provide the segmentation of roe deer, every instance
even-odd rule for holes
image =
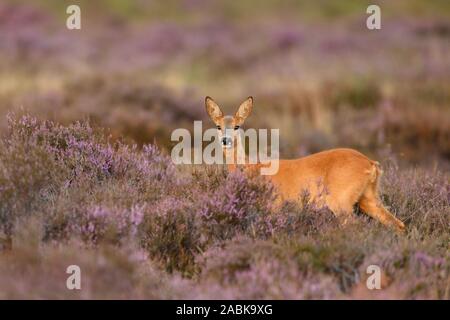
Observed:
[[[352,214],[354,205],[358,203],[362,211],[383,224],[392,227],[398,231],[403,232],[406,226],[392,214],[384,208],[378,193],[379,182],[382,171],[378,162],[370,159],[356,150],[341,148],[324,151],[301,158],[279,160],[278,172],[273,175],[266,176],[273,183],[278,195],[278,201],[289,200],[298,201],[302,192],[307,192],[312,202],[322,201],[338,218],[345,222]],[[236,133],[245,120],[251,113],[253,106],[253,98],[250,97],[243,102],[234,116],[225,116],[211,97],[205,97],[206,111],[217,127],[219,137],[225,156],[236,159],[238,149],[243,147],[240,135]],[[260,164],[249,164],[245,160],[244,171],[262,166]],[[230,171],[236,170],[236,161],[227,164]]]

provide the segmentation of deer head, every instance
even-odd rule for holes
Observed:
[[[212,98],[206,96],[205,102],[206,110],[208,114],[217,127],[219,140],[221,145],[224,150],[231,149],[231,150],[236,146],[239,136],[238,131],[243,124],[246,119],[250,114],[252,110],[253,104],[253,98],[249,97],[240,105],[237,111],[234,116],[228,115],[224,115],[220,108]]]

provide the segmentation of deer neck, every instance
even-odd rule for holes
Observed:
[[[224,151],[225,160],[229,171],[234,171],[240,166],[247,167],[248,163],[248,157],[245,152],[245,149],[242,143],[240,135],[237,135],[236,138],[235,143],[233,148],[227,149],[223,149]]]

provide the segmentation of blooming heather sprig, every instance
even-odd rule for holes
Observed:
[[[171,272],[176,270],[181,271],[186,274],[191,274],[195,267],[194,263],[195,255],[204,248],[205,244],[204,237],[202,237],[198,219],[193,211],[192,205],[187,199],[170,197],[166,197],[149,209],[140,230],[140,242],[142,247],[146,249],[153,258],[160,263],[167,271]]]
[[[269,233],[270,227],[269,221],[266,217],[270,212],[270,207],[274,197],[272,186],[260,177],[247,177],[242,171],[236,171],[229,174],[223,181],[219,182],[218,187],[200,196],[202,202],[199,212],[200,217],[205,221],[205,227],[218,238],[223,237],[227,238],[233,236],[236,232],[251,229],[255,232]]]
[[[136,205],[129,209],[111,208],[97,205],[89,208],[80,216],[78,217],[79,221],[72,223],[72,231],[76,233],[88,244],[96,244],[103,240],[108,240],[120,243],[120,240],[127,237],[134,237],[137,233],[138,228],[143,220],[145,206],[140,206]]]

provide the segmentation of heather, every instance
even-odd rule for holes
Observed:
[[[28,273],[20,285],[12,281],[20,270],[11,267],[29,268],[35,272],[48,267],[52,269],[48,286],[38,282],[36,297],[79,298],[198,298],[287,299],[366,298],[377,297],[376,293],[361,289],[364,284],[365,268],[372,263],[383,268],[386,289],[377,293],[383,298],[448,298],[449,244],[449,186],[447,173],[437,171],[432,174],[418,170],[400,170],[392,159],[388,161],[383,186],[385,202],[393,212],[408,224],[407,235],[398,235],[363,215],[357,215],[349,225],[341,226],[327,209],[288,203],[280,207],[272,206],[274,190],[258,176],[246,176],[240,171],[229,173],[219,167],[202,166],[186,170],[174,166],[169,157],[151,143],[140,148],[112,140],[99,128],[93,128],[88,122],[79,122],[66,126],[28,116],[9,115],[9,131],[2,139],[0,157],[2,190],[1,203],[2,238],[12,238],[12,248],[5,248],[1,256],[4,287],[3,297],[22,297],[19,286],[34,282],[32,272]],[[61,267],[67,261],[79,263],[87,270],[90,287],[84,292],[72,294],[62,288],[61,279],[65,270]],[[118,281],[109,289],[107,277]],[[96,274],[104,268],[108,274],[98,278]]]
[[[450,299],[450,173],[450,44],[449,3],[445,0],[428,1],[414,0],[378,1],[382,9],[382,30],[370,31],[365,28],[367,1],[258,1],[257,6],[249,1],[170,0],[166,1],[78,1],[82,11],[82,30],[66,30],[65,1],[3,1],[0,5],[0,298],[135,299]],[[280,153],[283,158],[295,158],[333,147],[355,148],[380,162],[384,173],[380,184],[383,203],[408,226],[405,235],[399,235],[373,221],[355,206],[353,220],[342,226],[328,209],[305,204],[309,194],[299,194],[303,206],[290,202],[274,207],[275,190],[260,177],[228,172],[220,165],[174,165],[170,158],[172,130],[179,128],[193,129],[193,120],[203,120],[203,129],[213,127],[202,105],[206,95],[212,96],[228,114],[234,113],[239,102],[252,94],[256,105],[244,128],[280,128]],[[78,264],[82,270],[82,291],[70,291],[65,287],[67,265]],[[367,267],[374,264],[382,268],[382,290],[367,290]]]

